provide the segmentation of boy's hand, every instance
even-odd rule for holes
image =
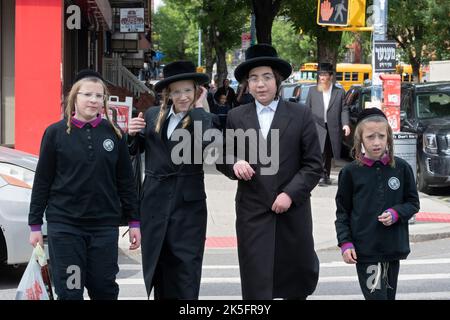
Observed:
[[[141,237],[140,228],[130,228],[129,231],[129,237],[130,245],[129,249],[132,250],[138,249],[140,247],[141,241]]]
[[[234,173],[238,179],[241,179],[246,181],[250,180],[255,173],[255,172],[248,162],[243,160],[239,160],[241,161],[238,161],[234,164],[233,169]]]
[[[137,117],[131,119],[129,124],[128,133],[130,136],[134,136],[135,135],[143,129],[145,128],[146,124],[143,113],[141,111]]]
[[[278,214],[286,212],[290,207],[292,203],[292,200],[289,195],[284,192],[279,194],[273,204],[271,210]]]

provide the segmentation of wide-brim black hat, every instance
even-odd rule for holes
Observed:
[[[97,72],[93,70],[89,69],[82,69],[84,70],[80,70],[75,77],[73,83],[75,83],[80,80],[84,78],[98,78],[103,81],[104,81],[103,77]]]
[[[258,44],[250,47],[246,50],[245,57],[245,61],[237,66],[234,72],[235,78],[240,82],[246,77],[247,77],[250,70],[256,67],[264,66],[268,66],[278,71],[284,80],[288,78],[292,72],[292,68],[290,64],[286,61],[279,58],[275,48],[268,44]]]
[[[155,84],[154,88],[157,92],[161,91],[173,82],[185,80],[192,80],[198,84],[209,82],[209,78],[207,74],[201,73],[197,73],[195,65],[190,61],[176,61],[166,65],[163,69],[163,79],[159,81]]]
[[[325,62],[323,63],[319,63],[318,69],[317,72],[324,72],[333,73],[333,65],[331,63]]]
[[[357,123],[355,124],[358,124],[363,120],[370,117],[379,116],[384,117],[387,121],[387,118],[383,111],[375,107],[371,107],[373,108],[367,108],[360,112],[358,116],[357,117]]]

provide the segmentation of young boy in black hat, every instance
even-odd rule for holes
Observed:
[[[196,72],[194,64],[189,61],[176,61],[166,65],[163,70],[164,78],[155,85],[155,90],[162,93],[162,106],[149,108],[144,115],[140,113],[138,117],[131,120],[129,127],[129,133],[133,138],[130,145],[130,152],[135,155],[145,151],[145,180],[141,196],[140,207],[142,234],[142,260],[145,285],[149,296],[154,287],[154,299],[198,299],[207,224],[207,211],[204,181],[203,163],[195,161],[195,154],[183,154],[179,160],[178,140],[171,137],[180,134],[187,134],[182,141],[195,145],[194,140],[202,141],[203,133],[216,125],[214,121],[215,116],[204,110],[203,103],[206,99],[207,90],[202,85],[210,80],[206,74]],[[194,126],[201,124],[202,132],[194,132]],[[194,149],[193,153],[203,151]],[[200,147],[206,144],[200,143]]]
[[[344,90],[333,84],[333,65],[329,63],[320,63],[318,70],[318,82],[317,86],[311,88],[308,93],[306,104],[312,111],[318,134],[323,157],[324,173],[319,185],[324,186],[333,184],[330,178],[331,166],[331,159],[339,160],[341,157],[341,146],[343,139],[343,132],[346,137],[350,134],[349,119],[349,113],[348,108],[344,104],[344,100],[345,94]]]
[[[236,196],[236,226],[242,293],[243,299],[304,299],[314,291],[318,282],[319,263],[313,245],[310,193],[319,181],[322,172],[321,157],[316,130],[310,109],[291,102],[286,102],[279,98],[280,83],[291,75],[292,68],[288,62],[277,57],[276,49],[267,44],[260,44],[250,47],[246,52],[246,60],[235,69],[235,78],[240,82],[247,82],[255,101],[235,108],[228,113],[227,130],[237,130],[242,129],[251,135],[255,133],[257,142],[246,142],[244,146],[237,145],[237,149],[245,149],[245,158],[237,158],[239,154],[227,147],[226,165],[218,165],[218,169],[230,178],[238,180],[238,188]],[[279,154],[279,160],[273,173],[266,171],[267,163],[260,157],[263,150],[271,155]],[[238,142],[238,138],[231,142],[227,131],[227,145]],[[252,163],[252,155],[257,161]],[[229,159],[233,159],[233,163],[228,163]]]
[[[116,300],[120,289],[115,281],[118,270],[118,227],[123,215],[127,218],[130,228],[130,249],[137,249],[140,245],[139,218],[136,205],[137,198],[132,169],[125,136],[108,116],[107,96],[108,92],[100,74],[91,70],[82,70],[76,77],[67,99],[64,119],[49,126],[43,136],[32,192],[29,217],[29,224],[31,228],[30,243],[34,246],[38,243],[43,246],[42,227],[44,211],[46,216],[52,277],[58,299],[65,300],[82,300],[85,286],[91,300]],[[108,119],[102,119],[101,113],[102,108]]]
[[[356,265],[360,286],[365,298],[369,300],[395,300],[399,268],[399,260],[406,259],[410,251],[409,244],[408,221],[419,209],[419,199],[413,172],[409,164],[402,159],[394,156],[394,150],[392,130],[383,112],[375,107],[363,110],[358,117],[354,140],[354,146],[355,160],[340,171],[336,199],[337,211],[336,228],[338,244],[341,249],[343,260],[347,263]]]

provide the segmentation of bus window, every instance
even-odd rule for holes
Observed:
[[[336,81],[342,81],[343,79],[343,73],[341,72],[336,72]]]
[[[345,71],[344,76],[345,81],[350,81],[351,77],[351,73],[347,72],[346,73]]]
[[[356,72],[352,72],[351,75],[351,81],[356,81],[354,82],[358,81],[358,73]]]
[[[368,73],[364,73],[364,79],[362,80],[366,80],[369,79],[369,74]]]

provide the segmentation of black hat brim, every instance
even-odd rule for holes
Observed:
[[[236,67],[234,74],[237,81],[240,82],[247,76],[250,70],[256,67],[267,66],[271,67],[279,72],[283,79],[284,80],[290,76],[292,72],[292,68],[290,64],[286,61],[279,58],[273,57],[256,57],[258,58],[253,58],[245,61]]]
[[[159,92],[161,91],[172,83],[178,81],[187,80],[191,80],[197,83],[198,84],[203,84],[208,82],[209,80],[209,76],[205,74],[201,73],[185,73],[177,75],[176,75],[165,78],[157,82],[154,87],[155,91]]]

